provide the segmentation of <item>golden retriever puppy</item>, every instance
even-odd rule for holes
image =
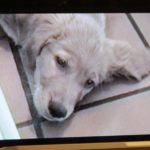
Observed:
[[[102,82],[106,81],[110,77],[115,74],[121,74],[128,77],[129,76],[133,77],[138,80],[139,80],[150,72],[150,52],[145,49],[136,49],[130,46],[127,42],[108,39],[105,35],[105,18],[104,14],[27,14],[22,14],[12,15],[9,14],[5,15],[0,15],[0,24],[9,37],[17,44],[22,45],[23,54],[23,58],[28,74],[34,97],[34,101],[39,114],[48,120],[53,121],[63,121],[71,115],[77,102],[81,101],[84,96],[88,93],[96,86]]]

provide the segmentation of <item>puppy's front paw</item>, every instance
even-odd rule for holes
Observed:
[[[150,72],[150,50],[148,49],[141,49],[131,48],[130,46],[130,51],[129,55],[130,53],[126,66],[125,65],[125,70],[129,75],[130,76],[131,76],[137,79],[138,80],[139,80],[143,77],[149,74]]]
[[[112,41],[110,42],[113,52],[113,63],[111,63],[109,71],[110,69],[111,71],[113,67],[114,68],[116,69],[113,69],[113,73],[111,74],[115,74],[119,73],[123,75],[128,77],[132,77],[138,80],[142,79],[142,78],[150,73],[150,49],[142,48],[144,49],[136,48],[132,47],[129,43],[122,41]]]

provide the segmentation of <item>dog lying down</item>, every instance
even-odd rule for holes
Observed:
[[[120,74],[126,77],[132,77],[139,80],[150,72],[150,52],[145,49],[138,49],[130,46],[127,42],[111,40],[105,36],[105,18],[104,14],[22,14],[12,15],[0,15],[0,24],[9,37],[13,39],[14,43],[22,46],[24,63],[28,71],[28,76],[33,92],[35,104],[39,114],[48,120],[53,121],[62,121],[69,117],[72,113],[76,104],[88,93],[96,86],[101,83],[108,80],[112,75]]]

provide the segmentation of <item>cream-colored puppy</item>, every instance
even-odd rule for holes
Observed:
[[[133,77],[138,80],[149,73],[150,69],[150,52],[145,49],[136,49],[132,47],[127,43],[123,41],[117,41],[109,39],[105,36],[105,16],[101,14],[31,14],[19,14],[15,15],[0,15],[0,23],[7,35],[13,39],[15,43],[22,45],[24,56],[24,61],[28,70],[28,74],[33,92],[35,104],[40,115],[51,121],[62,121],[69,117],[73,111],[76,104],[78,102],[97,85],[105,81],[114,74],[120,74]]]

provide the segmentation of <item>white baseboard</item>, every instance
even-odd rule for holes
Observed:
[[[20,139],[20,137],[14,121],[8,106],[7,102],[1,89],[0,87],[0,139]]]

